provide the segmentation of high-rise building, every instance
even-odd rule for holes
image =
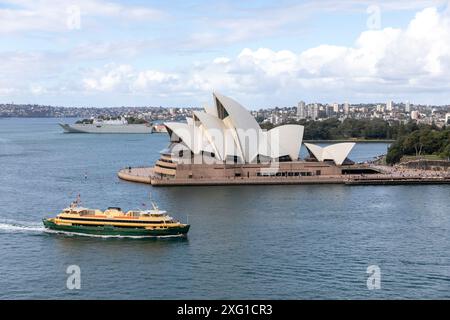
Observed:
[[[408,100],[405,105],[405,111],[406,113],[410,113],[411,112],[411,108],[410,103]]]
[[[450,113],[448,113],[446,114],[445,123],[446,125],[450,125]]]
[[[391,100],[389,100],[386,105],[386,110],[388,111],[392,111],[393,109],[393,101]]]
[[[411,114],[411,119],[414,120],[418,120],[420,117],[419,111],[415,110],[416,111],[412,111]]]
[[[337,113],[335,114],[339,113],[339,104],[338,103],[334,103],[333,105],[333,109],[334,113]]]
[[[345,115],[349,114],[350,108],[349,104],[350,103],[346,102],[344,104],[344,114],[347,114]]]
[[[311,114],[310,116],[312,120],[317,120],[319,116],[319,107],[317,103],[315,103],[314,105],[313,103],[311,110]]]
[[[326,105],[325,108],[325,113],[327,117],[332,117],[334,110],[333,111],[333,106],[330,105]]]
[[[298,104],[297,109],[297,117],[300,119],[306,119],[308,115],[307,114],[306,105],[304,101],[300,101]]]

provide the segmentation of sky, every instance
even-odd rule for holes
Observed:
[[[250,109],[279,106],[294,106],[300,101],[330,103],[384,102],[389,100],[425,104],[450,104],[450,6],[448,0],[396,0],[388,1],[342,0],[338,1],[320,0],[201,1],[196,0],[146,1],[142,0],[0,0],[0,103],[27,103],[66,106],[114,107],[129,106],[199,107],[211,103],[213,90],[234,98]]]

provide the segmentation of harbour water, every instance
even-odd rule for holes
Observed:
[[[158,188],[119,180],[116,175],[118,169],[128,166],[151,165],[159,156],[159,151],[167,145],[168,137],[164,134],[142,135],[109,135],[63,134],[55,119],[0,119],[0,299],[44,298],[93,299],[197,299],[201,298],[272,299],[450,298],[450,232],[449,185],[405,186],[345,186],[341,185],[287,186],[170,187]],[[43,232],[41,217],[53,215],[81,194],[83,205],[91,207],[119,206],[127,210],[149,204],[149,193],[160,206],[192,226],[188,238],[150,239],[133,239],[63,235]],[[386,152],[387,145],[383,143],[357,144],[350,157],[356,161],[363,161]],[[78,265],[81,270],[81,290],[69,290],[66,286],[68,265]],[[378,265],[381,271],[381,290],[368,290],[366,269],[369,265]]]

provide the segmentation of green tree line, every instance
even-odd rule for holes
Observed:
[[[346,119],[342,122],[335,118],[331,118],[323,121],[309,121],[305,120],[295,121],[290,121],[283,124],[299,124],[305,127],[303,140],[330,140],[353,139],[396,139],[401,125],[397,122],[388,123],[390,122],[380,119]],[[274,127],[273,125],[265,123],[261,125],[261,127],[268,130]]]
[[[433,125],[418,124],[412,120],[405,124],[395,121],[386,121],[382,119],[346,119],[342,122],[334,118],[321,121],[313,121],[309,120],[291,121],[282,124],[299,124],[305,127],[303,140],[330,140],[353,139],[391,139],[396,141],[389,148],[386,157],[386,163],[391,164],[399,162],[402,157],[406,155],[416,156],[425,155],[435,155],[445,159],[450,158],[450,127],[439,128]],[[274,127],[271,123],[262,123],[261,127],[268,130]]]
[[[416,156],[429,155],[435,155],[445,159],[450,159],[450,127],[446,127],[442,129],[438,129],[437,127],[428,125],[412,125],[412,130],[408,132],[400,132],[397,140],[389,148],[386,157],[386,162],[389,164],[394,164],[399,162],[403,156],[408,155]]]

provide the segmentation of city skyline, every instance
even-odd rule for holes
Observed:
[[[335,3],[328,1],[276,1],[206,3],[201,1],[150,2],[130,1],[52,1],[0,0],[0,18],[2,22],[0,48],[2,78],[0,82],[0,102],[7,103],[76,106],[128,106],[132,105],[201,106],[207,93],[216,90],[234,96],[254,110],[262,107],[295,104],[297,100],[360,103],[389,100],[434,105],[447,105],[449,100],[450,46],[445,39],[450,38],[450,15],[447,1],[360,1],[346,0]]]
[[[321,121],[333,118],[343,122],[347,119],[380,119],[390,122],[406,123],[412,121],[423,124],[434,125],[441,127],[449,124],[450,106],[432,106],[411,104],[409,101],[397,103],[389,99],[386,103],[353,104],[347,103],[307,103],[300,101],[297,106],[273,107],[261,108],[257,110],[249,110],[259,123],[271,126],[277,126],[294,121]],[[124,106],[99,108],[85,107],[72,107],[0,104],[0,118],[11,117],[53,117],[60,118],[67,117],[78,118],[117,117],[122,116],[143,119],[150,121],[163,121],[182,120],[192,116],[197,111],[204,108],[192,107],[158,107],[148,106],[128,107]]]

